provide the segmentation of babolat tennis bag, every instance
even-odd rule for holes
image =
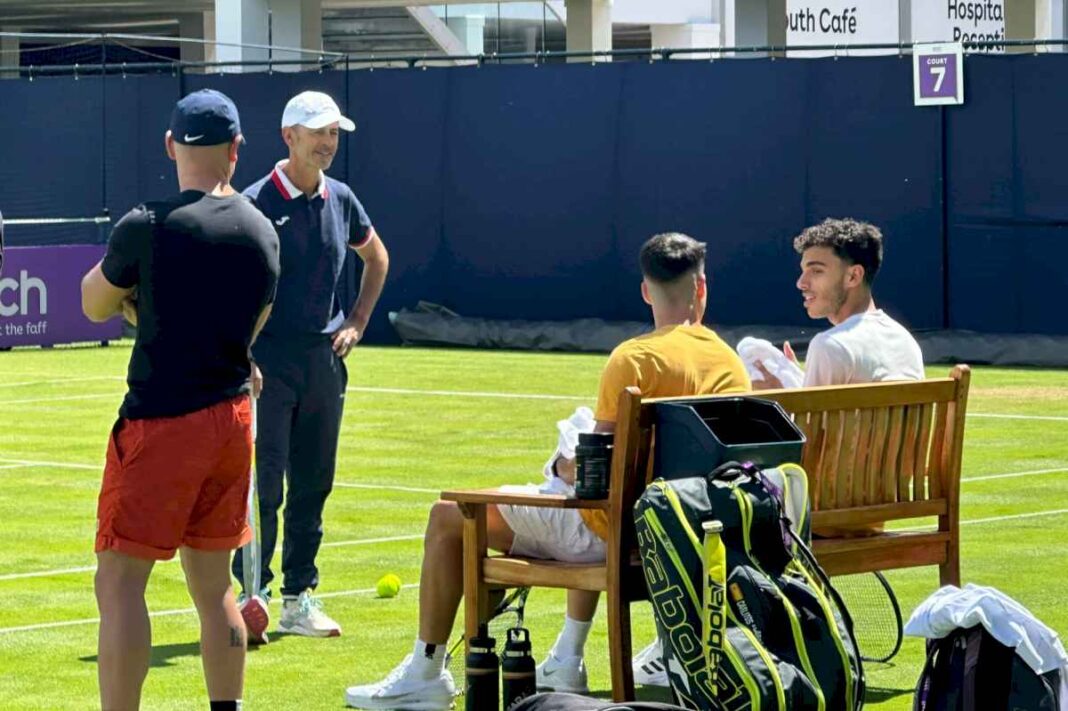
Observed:
[[[1021,659],[1014,649],[999,642],[981,624],[970,628],[958,628],[944,638],[928,640],[926,663],[918,682],[914,699],[913,711],[981,711],[987,709],[1004,709],[1008,711],[1056,711],[1060,708],[1058,696],[1060,678],[1057,670],[1042,674],[1037,673]]]
[[[638,544],[671,686],[677,702],[690,709],[722,711],[784,711],[788,710],[851,711],[862,708],[864,691],[863,669],[847,611],[796,529],[808,521],[792,522],[783,511],[792,507],[795,518],[806,518],[807,504],[796,506],[797,499],[807,502],[807,483],[797,486],[798,467],[790,465],[794,491],[785,491],[783,472],[729,462],[703,477],[653,481],[634,507]]]

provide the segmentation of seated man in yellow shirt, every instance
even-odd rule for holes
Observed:
[[[645,397],[693,395],[749,391],[750,382],[740,358],[714,332],[700,324],[706,308],[705,245],[684,235],[673,233],[654,236],[641,247],[642,297],[652,310],[656,331],[622,343],[612,353],[602,375],[595,415],[597,432],[614,432],[618,399],[625,386],[636,385]],[[365,709],[449,709],[457,690],[450,673],[444,668],[446,645],[462,595],[462,517],[455,502],[437,501],[432,508],[426,532],[420,586],[419,632],[412,653],[380,683],[348,688],[346,698],[348,705]],[[487,516],[487,537],[490,548],[515,554],[575,562],[604,561],[607,520],[602,512],[510,506],[490,507]],[[588,627],[597,605],[597,593],[568,591],[568,617],[560,639],[569,638],[569,628]],[[569,461],[560,461],[557,472],[572,483],[575,470]],[[563,648],[559,639],[553,653]]]

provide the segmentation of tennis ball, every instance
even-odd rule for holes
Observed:
[[[391,598],[397,595],[401,588],[401,583],[400,578],[396,575],[391,573],[381,577],[376,584],[377,596],[380,598]]]

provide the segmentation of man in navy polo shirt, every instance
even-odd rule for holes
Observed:
[[[322,513],[333,483],[338,440],[348,374],[343,360],[361,339],[384,284],[388,268],[388,253],[362,206],[348,186],[325,175],[339,148],[339,130],[352,131],[355,127],[327,94],[308,91],[291,98],[284,111],[281,126],[290,157],[244,191],[274,224],[281,244],[282,273],[273,310],[253,353],[265,381],[258,404],[256,465],[261,527],[261,575],[265,589],[274,577],[270,567],[278,535],[278,513],[283,501],[283,478],[286,484],[282,569],[283,610],[279,630],[314,637],[339,636],[340,629],[311,594],[320,582],[315,560],[322,538]],[[348,249],[353,249],[364,262],[359,294],[353,304],[339,304],[336,295]],[[250,641],[264,641],[268,621],[262,613],[245,615]],[[241,579],[241,550],[232,562],[235,576]],[[269,591],[245,591],[245,596],[269,595]],[[263,611],[253,604],[242,610]]]

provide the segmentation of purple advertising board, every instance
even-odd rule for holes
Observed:
[[[115,340],[122,336],[122,319],[114,318],[103,324],[91,323],[82,312],[80,286],[81,278],[104,255],[105,245],[73,245],[65,246],[9,248],[4,252],[3,270],[0,274],[0,347],[35,345],[53,345],[70,343]]]

